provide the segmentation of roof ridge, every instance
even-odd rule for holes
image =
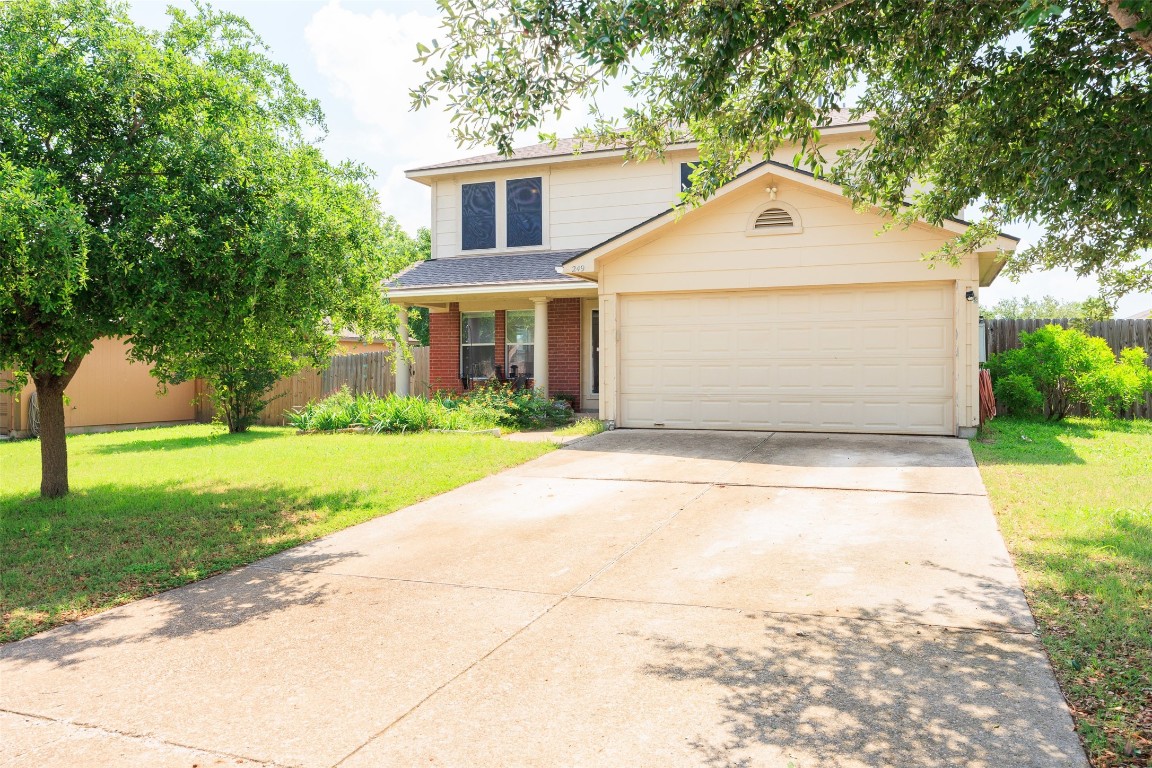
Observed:
[[[581,140],[577,137],[565,137],[553,141],[536,143],[513,148],[511,154],[505,155],[497,151],[408,169],[407,173],[412,173],[464,166],[528,159],[566,156],[576,154],[576,144]],[[832,121],[817,128],[828,128],[867,124],[875,113],[865,113],[858,119],[851,118],[851,110],[842,109],[834,111]],[[579,154],[590,154],[620,150],[624,145],[620,143],[609,146],[595,146],[589,149],[580,149]],[[696,143],[691,137],[686,137],[683,143]]]

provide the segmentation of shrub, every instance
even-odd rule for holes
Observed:
[[[552,400],[535,390],[525,389],[517,390],[507,383],[493,383],[473,389],[461,396],[441,396],[441,401],[451,408],[462,409],[479,417],[491,418],[497,426],[515,429],[535,429],[567,424],[572,419],[572,410],[569,404],[561,400]]]
[[[994,389],[998,404],[1019,415],[1040,414],[1051,420],[1061,420],[1074,405],[1084,405],[1093,416],[1114,417],[1118,410],[1132,406],[1146,391],[1152,391],[1152,372],[1144,363],[1145,351],[1137,347],[1123,350],[1118,360],[1104,340],[1089,336],[1079,329],[1065,329],[1057,325],[1048,325],[1032,333],[1020,334],[1021,347],[991,356],[988,366],[994,381]]]
[[[390,395],[382,398],[372,393],[353,395],[346,387],[324,399],[287,412],[286,419],[289,425],[303,431],[332,431],[351,428],[362,428],[374,432],[401,433],[433,429],[476,430],[497,428],[524,429],[540,428],[566,423],[570,420],[571,411],[566,404],[552,401],[538,393],[524,390],[517,391],[506,385],[493,385],[475,389],[464,395],[439,395],[431,399]]]

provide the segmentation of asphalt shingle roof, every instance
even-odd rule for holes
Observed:
[[[531,283],[583,282],[578,278],[557,273],[556,268],[583,250],[565,250],[527,253],[513,253],[434,259],[420,262],[400,273],[388,286],[399,289],[445,287],[468,285]]]
[[[455,167],[528,159],[567,156],[573,154],[577,148],[579,142],[574,138],[559,139],[554,147],[551,143],[541,143],[513,149],[512,155],[503,155],[498,152],[493,152],[461,159],[433,164],[410,169],[409,173]],[[868,122],[870,115],[865,115],[859,119],[853,119],[849,110],[839,110],[831,115],[827,125],[822,127],[834,127]],[[597,147],[589,145],[581,153],[586,155],[615,150],[623,147]]]

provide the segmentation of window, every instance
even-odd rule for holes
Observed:
[[[467,312],[461,314],[461,377],[471,379],[487,379],[493,376],[495,368],[495,312]]]
[[[500,248],[515,248],[540,246],[544,244],[543,219],[543,177],[532,177],[486,182],[461,184],[461,221],[460,246],[462,251],[489,250]]]
[[[537,246],[542,244],[542,178],[509,179],[506,184],[506,200],[507,228],[506,235],[507,247]]]
[[[687,192],[691,186],[690,177],[696,166],[696,163],[681,163],[680,168],[680,188],[681,192]]]
[[[496,247],[496,182],[463,184],[461,188],[462,222],[462,250],[490,249]]]
[[[534,327],[535,313],[532,309],[524,311],[507,311],[505,316],[506,342],[505,356],[507,376],[512,377],[515,366],[517,375],[533,376],[534,350]]]

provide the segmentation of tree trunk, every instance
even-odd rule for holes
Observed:
[[[1135,29],[1141,22],[1140,17],[1134,12],[1121,6],[1121,0],[1102,0],[1102,3],[1112,18],[1145,53],[1152,55],[1152,33],[1139,32]]]
[[[41,496],[45,498],[55,498],[66,495],[69,491],[67,453],[63,399],[65,394],[63,387],[37,379],[36,387],[40,416],[40,438],[42,470]]]
[[[67,362],[64,373],[57,375],[44,375],[32,377],[36,387],[40,418],[40,436],[42,469],[41,497],[46,498],[59,498],[69,493],[67,452],[64,411],[64,391],[80,364],[80,359]]]

